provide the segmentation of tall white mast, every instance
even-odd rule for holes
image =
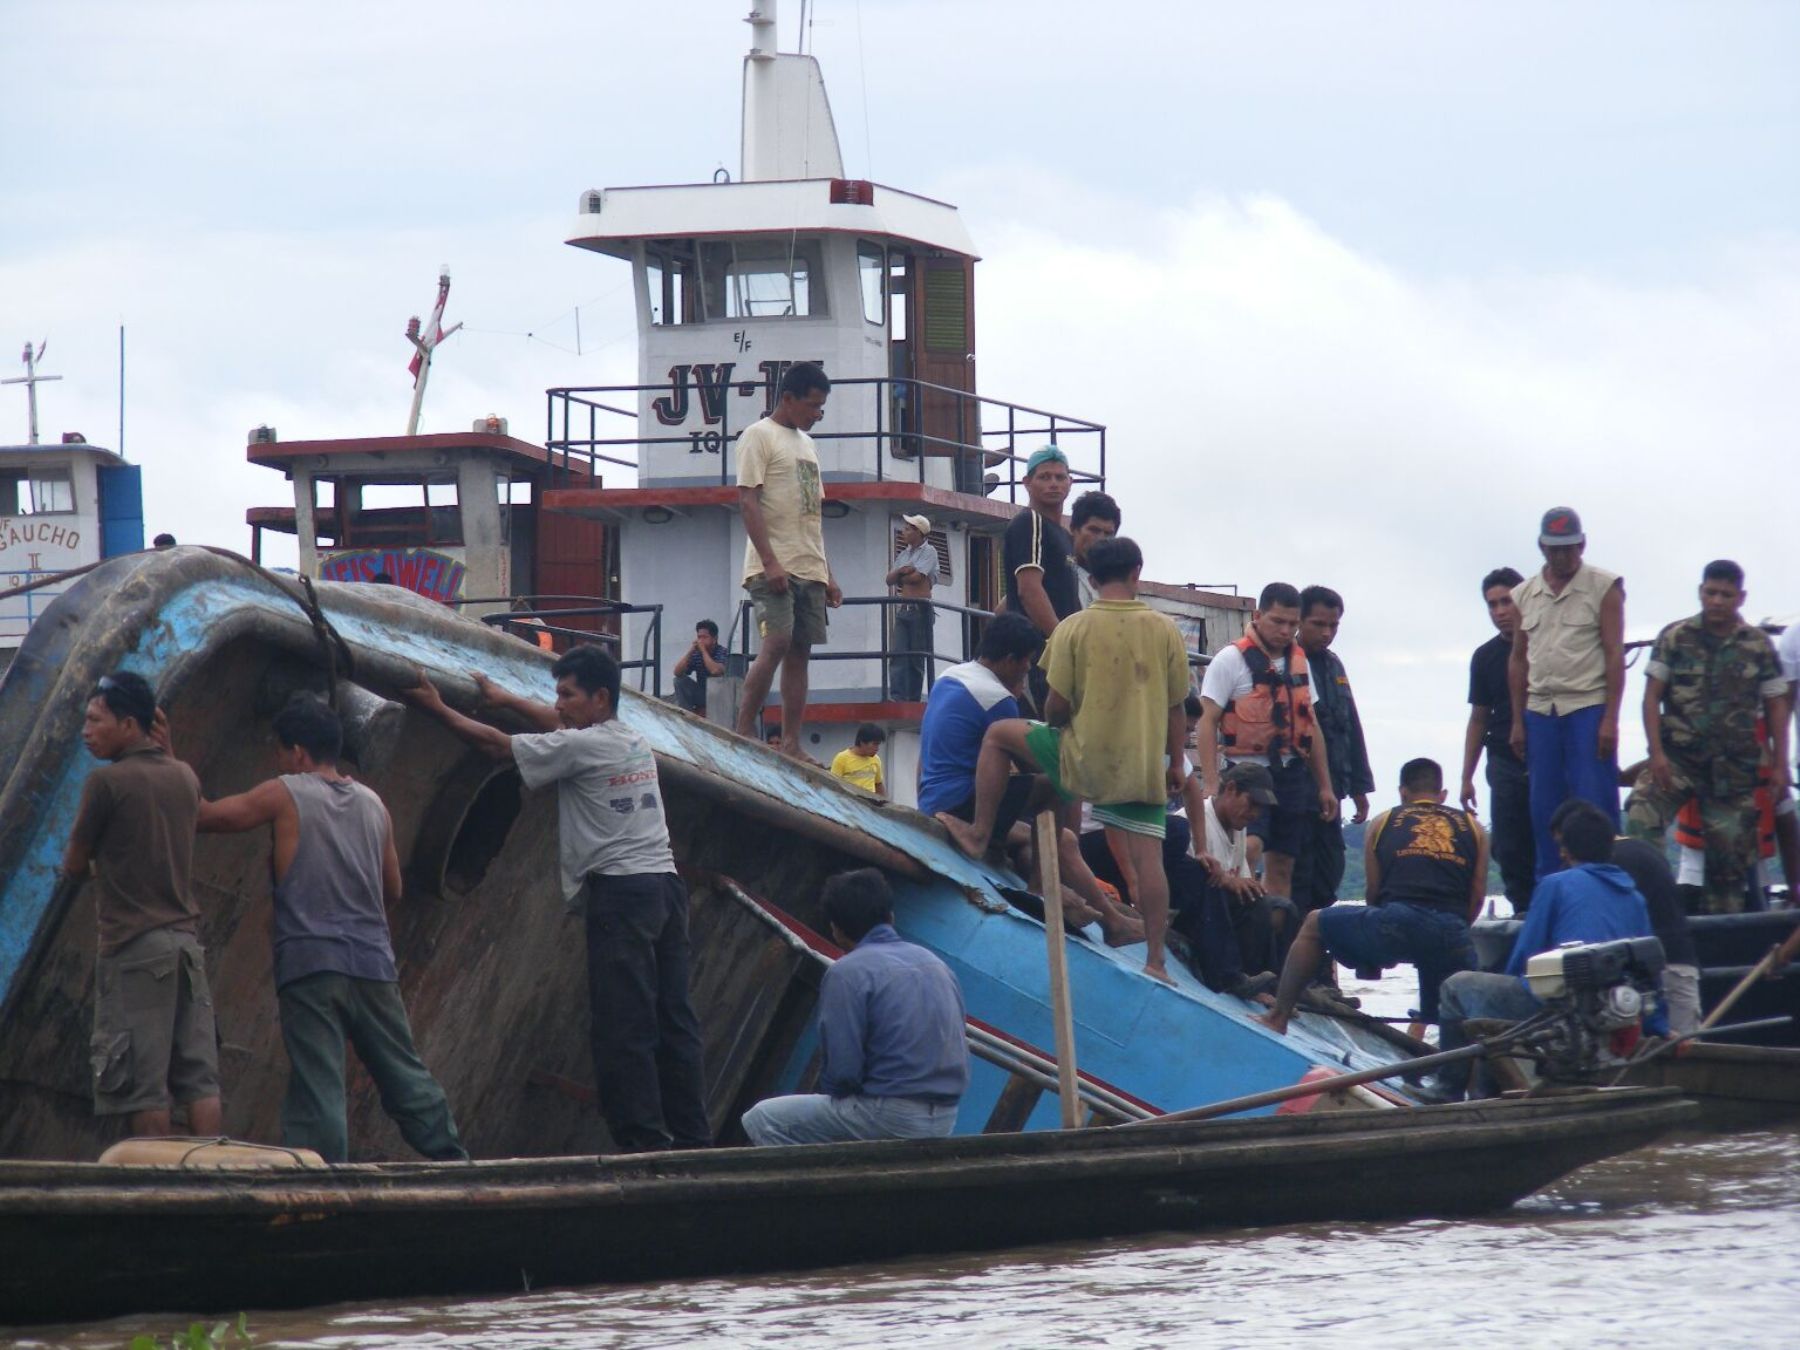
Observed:
[[[36,372],[36,362],[41,359],[47,343],[41,341],[35,352],[28,341],[24,346],[22,359],[27,371],[25,376],[0,380],[0,384],[24,384],[27,388],[29,444],[36,445],[40,443],[36,389],[38,383],[59,381],[62,377],[58,375],[41,375]]]

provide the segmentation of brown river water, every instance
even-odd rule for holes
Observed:
[[[1155,1236],[1091,1245],[1059,1245],[794,1274],[531,1292],[508,1298],[353,1304],[286,1312],[247,1311],[257,1347],[439,1349],[725,1347],[1230,1347],[1314,1341],[1340,1346],[1507,1348],[1554,1346],[1710,1347],[1800,1345],[1800,1125],[1761,1132],[1673,1141],[1584,1169],[1506,1212],[1478,1220],[1316,1225]],[[141,1331],[166,1337],[191,1319],[149,1315],[42,1330],[8,1343],[44,1347],[121,1347]],[[1397,971],[1364,995],[1375,1012],[1403,1009],[1410,980]]]

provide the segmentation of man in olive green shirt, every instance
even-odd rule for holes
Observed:
[[[1042,658],[1049,685],[1045,724],[1013,719],[995,723],[987,730],[977,765],[975,819],[966,823],[944,812],[938,816],[962,851],[978,858],[984,850],[1013,764],[1044,774],[1064,798],[1087,800],[1122,854],[1121,869],[1135,876],[1132,887],[1145,927],[1146,973],[1167,981],[1164,946],[1169,900],[1162,848],[1168,798],[1180,794],[1187,777],[1185,700],[1190,690],[1185,644],[1173,623],[1136,598],[1143,556],[1134,541],[1115,537],[1092,545],[1087,564],[1099,595],[1093,606],[1058,623]]]

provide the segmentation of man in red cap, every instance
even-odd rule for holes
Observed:
[[[1573,796],[1595,804],[1617,824],[1619,815],[1617,752],[1619,716],[1624,683],[1624,587],[1620,576],[1584,563],[1585,537],[1579,516],[1571,507],[1554,507],[1542,517],[1539,544],[1545,562],[1540,571],[1515,587],[1512,594],[1519,616],[1508,667],[1512,706],[1511,747],[1526,759],[1538,879],[1562,866],[1549,821],[1559,805]]]

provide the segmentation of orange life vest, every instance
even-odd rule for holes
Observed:
[[[1298,643],[1289,648],[1286,674],[1281,673],[1253,637],[1247,635],[1233,644],[1243,655],[1252,683],[1250,690],[1231,700],[1223,709],[1220,727],[1221,746],[1227,755],[1237,757],[1297,753],[1310,756],[1315,726],[1307,661]]]

